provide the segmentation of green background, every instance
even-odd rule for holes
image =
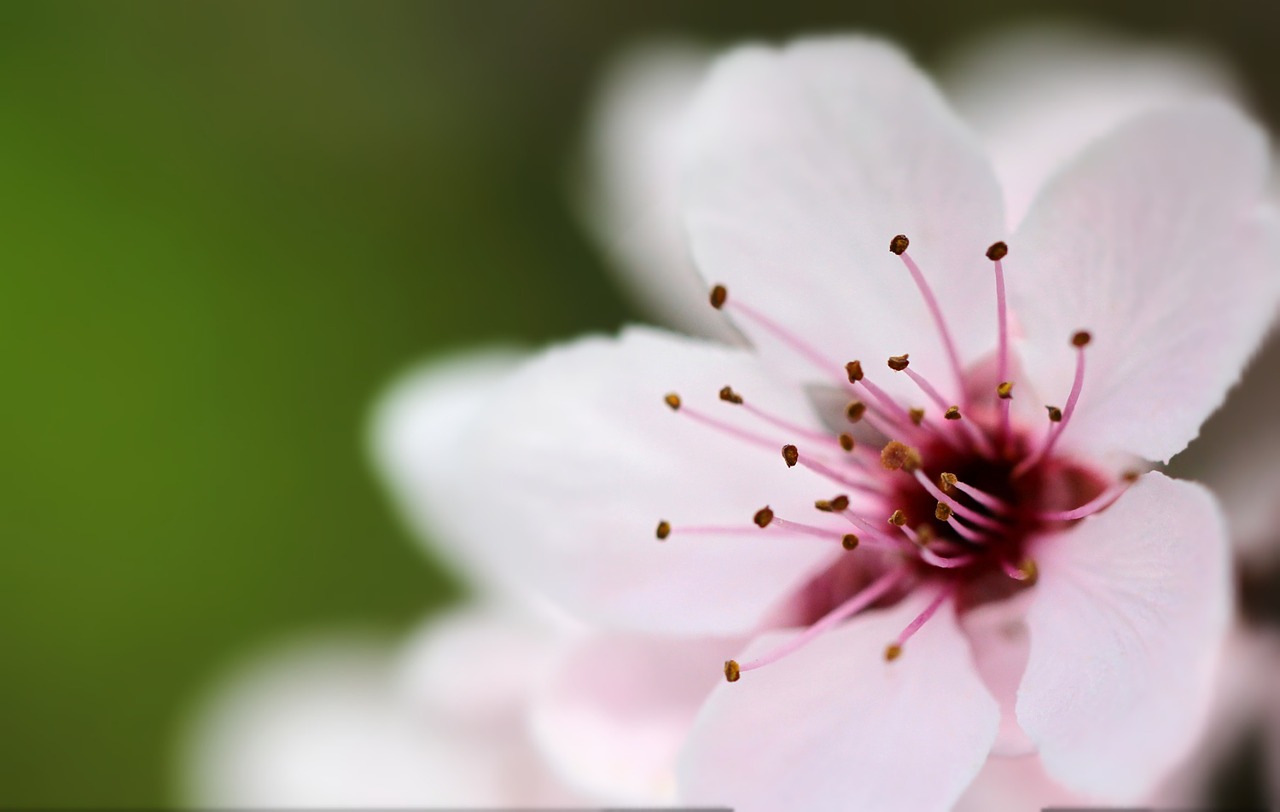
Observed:
[[[361,438],[372,398],[397,371],[431,353],[497,338],[534,343],[634,318],[572,217],[565,189],[589,94],[602,66],[619,47],[647,35],[678,33],[715,42],[837,28],[872,28],[904,40],[922,58],[994,24],[1058,11],[1150,35],[1194,35],[1233,58],[1265,111],[1277,109],[1275,12],[1260,2],[1032,4],[1011,0],[878,4],[791,2],[768,7],[726,3],[362,3],[0,4],[0,596],[0,805],[159,805],[177,801],[173,751],[184,712],[220,670],[273,640],[341,622],[401,630],[459,593],[398,528],[369,470]]]

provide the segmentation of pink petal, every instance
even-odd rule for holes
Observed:
[[[952,812],[1036,812],[1049,809],[1096,809],[1095,800],[1065,788],[1049,775],[1038,757],[1032,755],[1020,757],[990,757],[976,778],[953,808]]]
[[[887,250],[893,236],[903,233],[945,310],[963,359],[970,360],[994,346],[993,284],[985,249],[1005,233],[999,192],[993,173],[974,138],[948,108],[931,83],[893,46],[861,37],[803,40],[783,49],[740,48],[715,63],[705,88],[692,105],[686,219],[696,260],[708,283],[724,283],[729,290],[730,312],[749,338],[769,356],[779,356],[782,346],[765,330],[731,312],[735,299],[765,313],[842,364],[854,358],[866,361],[868,370],[883,369],[885,358],[910,351],[913,368],[955,392],[954,378],[926,308],[901,260]],[[813,368],[797,365],[792,355],[783,355],[791,370],[814,377]],[[909,387],[909,382],[882,372],[890,387]]]
[[[751,404],[812,428],[818,425],[801,390],[778,385],[751,354],[650,330],[632,329],[617,339],[591,338],[551,350],[519,371],[475,418],[478,429],[461,441],[451,469],[458,487],[450,509],[458,516],[459,541],[494,569],[539,590],[593,624],[688,635],[742,634],[755,626],[782,599],[816,570],[842,554],[838,541],[788,536],[778,526],[763,531],[751,524],[754,513],[768,503],[781,515],[813,516],[813,500],[840,490],[801,466],[788,470],[780,452],[786,442],[810,445],[719,399],[718,390],[729,383]],[[705,426],[689,416],[694,412],[718,417],[766,437],[761,447]],[[731,525],[740,532],[681,536],[681,527]],[[667,392],[679,392],[685,408],[675,413],[662,402]],[[664,544],[654,537],[660,519],[675,528]]]
[[[1275,496],[1280,493],[1280,422],[1276,418],[1275,405],[1280,399],[1280,337],[1273,337],[1251,364],[1239,386],[1234,389],[1224,406],[1210,418],[1195,441],[1173,460],[1169,469],[1172,474],[1201,480],[1219,497],[1228,520],[1232,543],[1238,557],[1247,565],[1267,568],[1280,562],[1280,503]]]
[[[1017,691],[1022,679],[1030,650],[1030,639],[1024,618],[1031,593],[1024,592],[1012,598],[979,606],[964,613],[959,621],[970,644],[975,665],[988,690],[1000,705],[1001,719],[998,737],[992,748],[992,755],[999,757],[1018,757],[1036,753],[1036,747],[1019,725],[1015,710]]]
[[[1016,705],[1021,726],[1037,744],[1048,772],[1073,789],[1124,802],[1145,793],[1193,746],[1207,711],[1214,668],[1227,626],[1230,602],[1227,549],[1221,515],[1211,495],[1200,486],[1148,473],[1112,507],[1061,535],[1043,538],[1034,551],[1041,574],[1027,618],[1032,647]]]
[[[949,98],[986,144],[1002,187],[1011,231],[1018,225],[1046,180],[1087,145],[1133,117],[1160,108],[1201,98],[1237,96],[1235,83],[1227,68],[1210,55],[1195,48],[1131,39],[1097,27],[1041,23],[1007,27],[967,43],[943,63],[939,73]]]
[[[457,724],[419,714],[396,689],[394,653],[380,645],[358,639],[330,638],[284,647],[236,674],[204,706],[193,723],[185,758],[187,799],[200,808],[378,808],[438,806],[498,806],[574,803],[578,798],[560,786],[541,765],[515,715],[488,719],[485,725]]]
[[[660,322],[690,333],[739,343],[741,339],[723,314],[707,306],[707,289],[692,262],[680,210],[680,150],[689,103],[705,73],[709,57],[704,50],[689,43],[663,41],[649,43],[623,54],[610,68],[598,92],[588,129],[584,190],[579,196],[579,210],[585,223],[609,257],[623,284]]]
[[[741,812],[771,812],[794,809],[810,812],[894,809],[929,811],[948,809],[978,772],[995,737],[1000,712],[975,671],[963,637],[950,610],[939,612],[914,636],[897,662],[884,662],[884,649],[926,604],[928,595],[917,595],[890,609],[857,618],[774,664],[743,674],[739,682],[718,686],[699,717],[680,764],[681,799],[686,803],[729,806]],[[760,637],[737,659],[745,661],[775,646],[795,631]]]
[[[1205,103],[1142,116],[1093,146],[1050,183],[1011,242],[1007,268],[1011,301],[1025,332],[1024,369],[1038,397],[1060,405],[1071,385],[1075,360],[1069,341],[1078,329],[1092,332],[1084,394],[1062,444],[1086,451],[1124,451],[1152,460],[1166,460],[1192,440],[1199,426],[1220,403],[1258,345],[1280,302],[1280,230],[1273,215],[1261,213],[1260,202],[1268,167],[1266,139],[1257,126],[1226,105]]]
[[[531,730],[545,757],[568,785],[599,802],[622,804],[661,804],[675,801],[675,760],[698,710],[713,687],[722,681],[723,662],[741,650],[742,642],[722,639],[683,640],[635,635],[605,635],[586,641],[561,662],[554,675],[538,692],[532,705]]]
[[[372,455],[405,521],[430,545],[433,552],[442,553],[472,581],[498,592],[507,592],[506,585],[494,584],[495,574],[461,540],[458,522],[462,517],[452,508],[458,483],[453,475],[455,462],[461,452],[458,446],[477,410],[503,383],[522,361],[521,354],[508,350],[485,350],[434,360],[402,376],[381,399],[371,419],[370,444]]]

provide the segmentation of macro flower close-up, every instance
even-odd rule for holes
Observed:
[[[434,1],[113,4],[8,5],[0,157],[6,176],[4,483],[6,657],[0,672],[0,809],[719,810],[726,812],[992,812],[1265,809],[1280,804],[1280,218],[1277,8],[1241,0],[1196,4],[919,3],[908,7],[799,0],[784,4]]]
[[[450,475],[436,486],[459,550],[603,629],[684,639],[750,638],[722,667],[725,679],[702,706],[677,761],[680,800],[745,808],[948,808],[990,757],[1037,756],[1050,776],[1089,799],[1139,800],[1192,748],[1204,719],[1232,601],[1224,517],[1205,488],[1148,469],[1180,452],[1234,384],[1268,328],[1278,297],[1276,225],[1262,198],[1269,175],[1266,136],[1229,103],[1195,101],[1132,117],[1064,162],[1017,223],[1007,223],[996,178],[979,143],[922,74],[891,45],[856,36],[734,50],[716,62],[690,104],[682,145],[684,224],[710,306],[728,315],[751,347],[714,344],[640,327],[555,348],[521,366],[469,412],[443,449]],[[927,762],[930,781],[913,778]]]

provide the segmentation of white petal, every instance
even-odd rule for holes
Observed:
[[[708,287],[693,266],[680,212],[680,148],[689,103],[710,61],[703,49],[688,43],[660,40],[624,53],[609,69],[599,89],[590,120],[586,150],[585,187],[577,206],[585,223],[611,259],[621,281],[658,321],[690,333],[735,342],[742,341],[723,314],[707,305]]]
[[[591,338],[549,351],[517,373],[477,417],[478,430],[466,439],[454,476],[465,485],[451,508],[467,521],[461,541],[493,566],[536,587],[587,621],[644,631],[697,635],[735,634],[749,631],[787,594],[841,552],[835,532],[830,540],[788,537],[776,526],[762,531],[750,524],[755,511],[769,503],[781,516],[813,517],[812,502],[841,489],[800,466],[787,470],[780,452],[783,443],[798,442],[804,456],[810,446],[718,399],[719,388],[729,383],[754,405],[803,425],[818,426],[801,390],[778,386],[749,353],[648,330],[632,329],[617,339]],[[767,436],[769,445],[758,447],[705,426],[688,416],[696,410]],[[680,536],[680,527],[729,524],[751,533]],[[687,407],[677,414],[662,403],[665,393],[679,392]],[[658,520],[668,520],[676,530],[664,544],[654,539]]]
[[[710,283],[725,283],[731,298],[761,310],[841,364],[856,357],[866,361],[868,370],[881,369],[888,356],[910,351],[914,368],[954,392],[954,379],[926,308],[900,259],[888,251],[890,240],[901,232],[911,239],[910,254],[918,261],[940,300],[965,361],[994,346],[993,283],[985,249],[1004,234],[999,188],[979,145],[916,67],[893,47],[867,38],[804,40],[780,51],[757,47],[738,49],[716,63],[692,111],[686,218],[698,267]],[[735,317],[735,321],[766,354],[781,351],[777,341],[749,321]],[[908,384],[885,373],[890,387]]]
[[[1038,745],[1046,767],[1058,780],[1075,789],[1124,802],[1145,793],[1192,747],[1205,719],[1217,655],[1227,627],[1230,599],[1227,549],[1219,510],[1206,489],[1151,472],[1138,481],[1114,506],[1061,535],[1043,538],[1033,551],[1041,574],[1026,621],[1032,638],[1030,655],[1018,697],[1017,714],[1023,728]]]
[[[459,521],[466,519],[454,509],[455,491],[460,485],[455,474],[460,451],[459,444],[479,407],[505,382],[522,360],[521,354],[511,350],[484,350],[441,359],[426,364],[402,376],[380,400],[372,416],[369,443],[372,456],[407,524],[422,538],[430,543],[433,552],[441,552],[471,580],[499,592],[506,591],[502,585],[494,583],[495,575],[460,540]]]
[[[891,609],[853,620],[776,663],[741,675],[740,682],[717,687],[698,719],[681,762],[681,798],[687,803],[730,806],[740,812],[882,810],[941,810],[949,808],[981,768],[996,733],[1000,711],[976,673],[964,639],[949,608],[942,609],[912,638],[898,661],[885,663],[884,650],[925,605],[924,596],[918,595]],[[738,660],[747,661],[796,633],[783,632],[758,638]]]
[[[741,642],[722,639],[683,640],[635,635],[604,635],[586,642],[561,662],[554,675],[537,694],[532,707],[531,730],[550,764],[571,787],[602,803],[637,805],[669,804],[675,800],[675,761],[697,712],[712,688],[722,680],[722,663],[741,649]]]
[[[333,638],[284,648],[233,676],[197,715],[186,756],[187,796],[201,808],[387,808],[395,806],[500,805],[569,802],[573,799],[542,769],[521,730],[518,716],[482,729],[438,723],[416,715],[395,689],[393,653],[383,646],[353,639]]]
[[[1011,302],[1025,333],[1025,372],[1040,396],[1061,404],[1070,388],[1075,364],[1070,338],[1079,329],[1092,331],[1087,374],[1080,406],[1063,442],[1093,451],[1126,451],[1152,460],[1166,460],[1185,446],[1237,379],[1275,313],[1280,293],[1280,227],[1258,207],[1268,167],[1265,139],[1259,129],[1228,106],[1208,103],[1143,116],[1094,145],[1049,185],[1010,244],[1007,266]]]
[[[1010,230],[1016,227],[1045,181],[1084,147],[1132,117],[1166,106],[1211,97],[1236,97],[1236,83],[1225,65],[1208,53],[1188,45],[1146,43],[1087,26],[1038,24],[1009,27],[966,43],[963,49],[944,61],[938,73],[952,103],[984,141],[1002,187]]]

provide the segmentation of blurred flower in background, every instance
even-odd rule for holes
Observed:
[[[210,705],[193,735],[192,784],[196,801],[225,805],[304,804],[663,802],[675,798],[674,764],[697,707],[717,682],[716,664],[742,650],[740,639],[676,641],[629,633],[595,631],[563,618],[526,593],[526,584],[487,558],[481,545],[524,544],[522,525],[512,525],[506,538],[477,541],[456,489],[482,493],[498,484],[478,478],[458,482],[467,453],[464,431],[522,363],[517,353],[494,353],[433,365],[398,385],[380,409],[373,444],[402,511],[476,587],[475,608],[426,625],[418,641],[398,653],[339,642],[284,653],[242,677]],[[1053,167],[1130,116],[1174,103],[1234,93],[1228,74],[1209,58],[1176,49],[1144,47],[1091,32],[1044,29],[990,37],[950,62],[951,98],[985,140],[1009,196],[1010,228]],[[681,119],[709,57],[694,47],[665,45],[636,50],[619,62],[600,96],[577,193],[587,222],[620,273],[657,316],[689,332],[737,340],[719,312],[705,307],[705,287],[692,267],[678,218]],[[1036,758],[992,759],[960,803],[969,808],[1025,808],[1079,799],[1047,778]],[[1269,707],[1263,638],[1233,650],[1227,660],[1254,689],[1223,691],[1234,700],[1193,765],[1204,768],[1230,756],[1246,708]],[[1276,491],[1275,456],[1243,450],[1238,459],[1261,461],[1247,482],[1263,494]],[[1169,797],[1194,798],[1210,780],[1209,769],[1187,769]],[[522,431],[534,432],[519,395],[503,405]],[[1204,455],[1230,474],[1241,471],[1224,446]],[[500,513],[522,494],[495,490],[490,505]],[[364,776],[380,778],[375,795],[361,795]],[[576,515],[567,509],[559,521],[569,527]]]

